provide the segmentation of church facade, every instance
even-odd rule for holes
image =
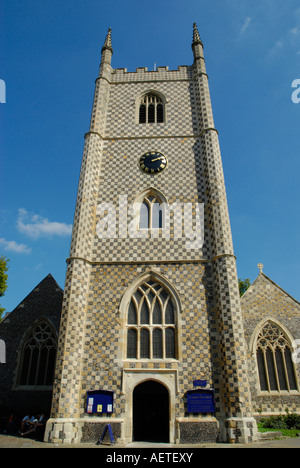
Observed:
[[[140,67],[134,72],[111,67],[113,53],[110,29],[102,49],[100,69],[96,82],[90,129],[86,133],[63,301],[51,414],[45,433],[45,441],[72,443],[96,439],[109,423],[115,438],[124,443],[141,440],[181,443],[225,441],[245,443],[257,440],[257,430],[250,389],[260,392],[249,373],[254,364],[245,340],[243,321],[218,137],[214,123],[202,42],[194,24],[192,47],[194,61],[191,66],[179,66],[176,71],[160,66],[154,72]],[[295,376],[286,385],[286,391],[295,393],[294,407],[299,409],[298,379],[296,367],[292,367]],[[263,391],[270,392],[275,384],[264,377]],[[263,381],[264,347],[260,356],[260,376]],[[280,373],[292,371],[282,364]]]

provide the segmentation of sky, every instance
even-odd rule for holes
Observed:
[[[299,257],[300,221],[299,212],[300,190],[299,176],[300,170],[299,132],[300,114],[300,39],[300,0],[150,0],[42,0],[0,0],[0,176],[0,253],[9,258],[8,288],[0,303],[8,312],[14,309],[49,272],[63,289],[64,284],[85,134],[89,127],[95,83],[99,68],[101,50],[108,28],[112,28],[113,68],[124,68],[134,72],[137,67],[167,66],[174,70],[180,65],[191,65],[194,60],[191,47],[193,23],[196,22],[203,42],[215,123],[219,134],[234,246],[239,277],[254,280],[258,274],[257,263],[264,263],[264,273],[300,302],[300,266]]]

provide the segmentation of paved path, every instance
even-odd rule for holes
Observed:
[[[207,448],[227,448],[225,449],[239,448],[300,448],[300,437],[266,441],[261,441],[256,443],[244,445],[242,444],[234,445],[236,444],[197,444],[183,445],[161,444],[157,444],[138,442],[133,442],[125,446],[117,444],[113,446],[105,445],[101,445],[97,446],[95,443],[75,444],[55,444],[40,442],[31,439],[14,436],[0,434],[0,448],[95,448],[116,449],[120,448],[133,449],[149,449],[160,450],[166,452],[170,449],[177,449],[179,452],[185,449],[194,450],[192,449]]]

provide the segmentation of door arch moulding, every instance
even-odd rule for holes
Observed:
[[[122,392],[125,396],[124,434],[124,443],[130,443],[133,438],[133,391],[141,383],[151,380],[163,385],[168,390],[169,396],[169,439],[170,443],[176,443],[175,424],[175,409],[176,397],[179,391],[178,388],[178,374],[177,369],[137,369],[123,368],[122,388]]]

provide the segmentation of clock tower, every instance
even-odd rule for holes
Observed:
[[[116,439],[125,444],[134,440],[162,441],[173,443],[195,443],[221,441],[248,443],[256,439],[257,432],[252,413],[238,285],[218,136],[214,123],[202,43],[197,28],[194,23],[192,46],[194,60],[192,66],[179,66],[176,71],[160,65],[154,72],[138,67],[135,72],[112,68],[111,61],[113,52],[110,29],[102,47],[100,69],[96,84],[90,127],[86,133],[66,278],[51,415],[46,427],[45,440],[66,443],[97,440],[108,423]]]

